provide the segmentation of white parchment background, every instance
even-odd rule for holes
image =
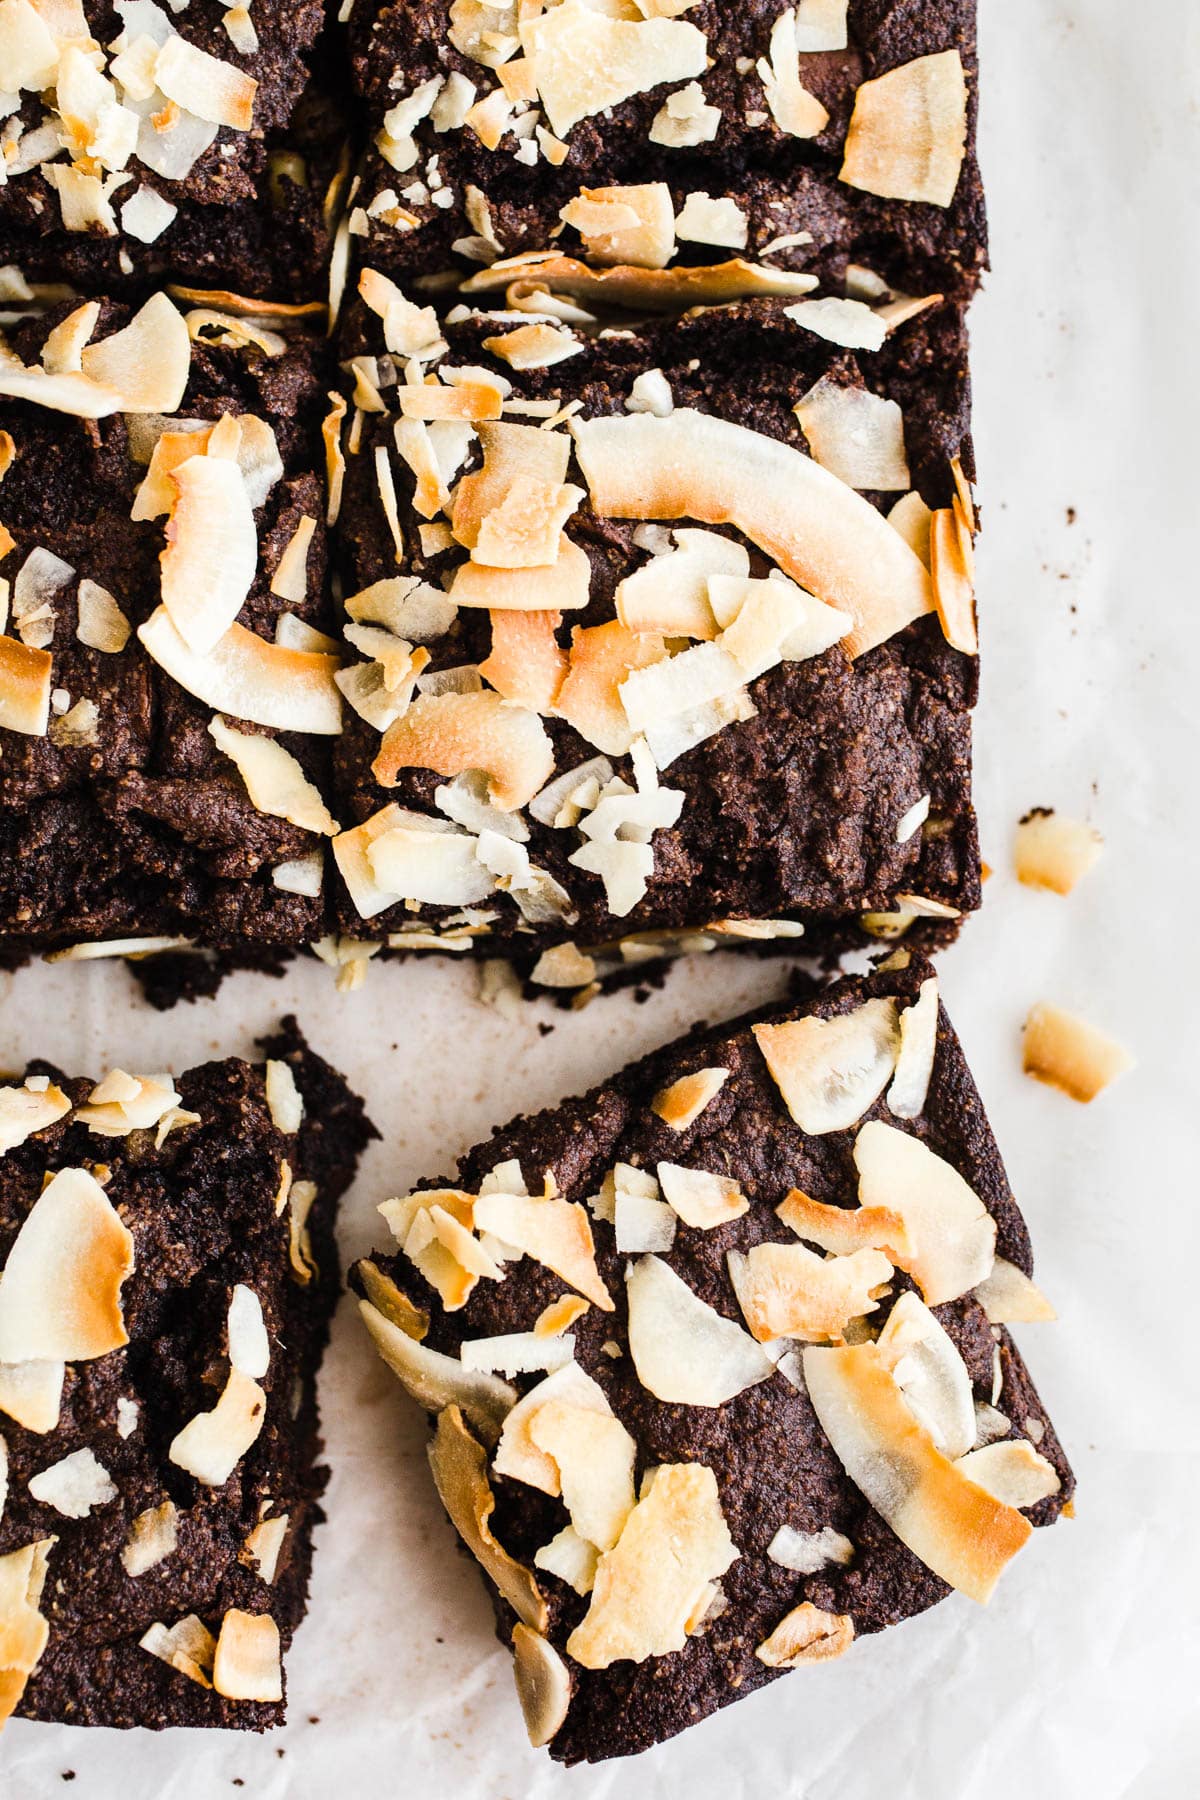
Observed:
[[[1057,1326],[1026,1327],[1022,1344],[1080,1477],[1077,1520],[1036,1536],[985,1612],[959,1596],[831,1666],[798,1673],[634,1762],[566,1773],[525,1747],[509,1674],[482,1591],[431,1496],[418,1421],[343,1303],[321,1384],[332,1482],[317,1551],[312,1608],[290,1657],[291,1725],[272,1735],[91,1732],[13,1723],[0,1746],[0,1792],[14,1800],[199,1800],[243,1789],[258,1800],[358,1794],[497,1800],[570,1792],[574,1800],[743,1800],[1175,1800],[1200,1788],[1200,1398],[1192,1296],[1200,1244],[1200,1006],[1190,947],[1199,872],[1197,787],[1196,454],[1200,28],[1187,0],[983,0],[984,145],[996,269],[974,314],[976,429],[986,527],[980,560],[985,692],[978,723],[978,797],[991,879],[985,910],[943,962],[943,985],[1033,1231],[1040,1279],[1061,1310]],[[375,1203],[452,1160],[497,1122],[582,1087],[701,1018],[725,1016],[778,990],[782,969],[711,956],[675,972],[645,1006],[624,995],[569,1016],[540,1005],[514,1025],[477,1003],[471,970],[426,962],[373,970],[364,991],[340,1000],[323,967],[296,967],[283,983],[240,976],[212,1002],[161,1017],[136,1004],[123,970],[101,966],[0,976],[0,1067],[40,1052],[74,1069],[182,1067],[251,1045],[289,1007],[354,1082],[383,1132],[343,1213],[346,1260],[380,1240]],[[1021,1077],[1018,1032],[1027,1006],[1043,996],[1076,1008],[1132,1045],[1140,1067],[1088,1109]],[[1108,839],[1105,860],[1068,901],[1019,889],[1008,871],[1015,820],[1037,803],[1087,815]]]

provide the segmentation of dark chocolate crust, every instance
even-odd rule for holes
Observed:
[[[210,947],[255,950],[304,945],[323,931],[323,900],[283,891],[271,882],[272,866],[320,848],[318,837],[253,807],[234,765],[218,751],[207,729],[212,713],[150,661],[135,632],[159,604],[163,521],[131,522],[130,507],[146,469],[132,458],[125,415],[85,421],[23,402],[2,400],[0,422],[17,447],[4,483],[3,518],[16,543],[5,562],[11,577],[35,546],[51,551],[77,572],[59,597],[52,649],[55,686],[98,706],[97,743],[75,747],[5,731],[0,770],[0,952],[12,959],[88,939],[181,935]],[[280,614],[291,611],[319,629],[331,625],[320,436],[328,377],[321,340],[296,334],[281,355],[195,342],[180,418],[218,419],[226,412],[256,414],[273,428],[285,471],[257,513],[260,565],[239,621],[269,639]],[[86,577],[114,594],[134,629],[123,652],[91,650],[76,638],[78,582]],[[308,594],[303,603],[285,602],[269,592],[276,564],[305,514],[318,521],[308,560]],[[303,733],[276,733],[319,787],[327,788],[328,744]],[[68,308],[59,307],[13,334],[17,353],[34,362],[46,333]],[[128,308],[105,301],[97,333],[101,338],[127,322]]]
[[[262,1067],[234,1059],[202,1065],[178,1079],[182,1102],[202,1123],[175,1127],[157,1150],[153,1131],[102,1139],[70,1117],[0,1157],[0,1260],[5,1257],[48,1172],[103,1161],[112,1172],[105,1192],[134,1236],[136,1263],[121,1293],[129,1345],[97,1360],[68,1365],[60,1422],[52,1433],[36,1434],[4,1417],[11,1486],[0,1529],[0,1555],[46,1535],[56,1536],[43,1603],[51,1638],[18,1709],[23,1716],[62,1723],[152,1727],[187,1725],[262,1730],[284,1720],[284,1704],[227,1701],[143,1650],[138,1641],[149,1625],[196,1612],[215,1634],[228,1607],[273,1615],[285,1650],[305,1611],[312,1542],[328,1472],[321,1467],[315,1381],[339,1287],[334,1225],[337,1204],[373,1129],[340,1075],[308,1048],[291,1018],[262,1049],[290,1066],[306,1109],[297,1135],[283,1136],[267,1111]],[[260,1298],[272,1346],[264,1429],[222,1488],[206,1487],[167,1459],[172,1437],[190,1417],[213,1406],[227,1372],[222,1350],[230,1293],[242,1281]],[[118,1496],[77,1521],[31,1498],[26,1483],[37,1473],[82,1447],[93,1450],[118,1489]],[[134,1579],[119,1558],[135,1515],[170,1498],[178,1509],[178,1551]],[[274,1201],[285,1157],[297,1178],[314,1181],[318,1192],[308,1222],[317,1274],[306,1286],[295,1280],[289,1258],[289,1222]],[[290,1523],[273,1585],[237,1557],[267,1500],[273,1517],[287,1511]],[[51,1074],[78,1105],[93,1085],[35,1064],[29,1072]],[[138,1425],[126,1439],[116,1430],[119,1397],[138,1403]]]
[[[681,1652],[642,1663],[622,1661],[596,1672],[571,1664],[572,1696],[565,1722],[551,1742],[551,1754],[564,1762],[595,1761],[643,1750],[776,1677],[753,1652],[792,1607],[803,1601],[853,1620],[856,1636],[871,1634],[924,1610],[950,1591],[902,1544],[849,1480],[819,1426],[807,1396],[778,1373],[717,1409],[660,1403],[639,1384],[628,1350],[623,1266],[610,1225],[594,1221],[597,1266],[616,1303],[615,1313],[590,1309],[573,1326],[576,1360],[599,1385],[638,1445],[637,1473],[663,1462],[700,1461],[714,1470],[729,1531],[741,1554],[722,1581],[727,1605]],[[769,1240],[794,1242],[773,1211],[792,1186],[829,1205],[854,1205],[857,1188],[851,1150],[858,1129],[809,1138],[790,1120],[750,1032],[751,1023],[842,1013],[879,994],[911,1002],[932,969],[916,958],[907,967],[840,981],[801,1004],[701,1030],[625,1069],[609,1082],[551,1111],[518,1119],[462,1158],[450,1184],[472,1193],[495,1165],[516,1158],[533,1192],[551,1170],[561,1198],[583,1202],[618,1160],[651,1169],[662,1159],[732,1176],[752,1205],[733,1223],[702,1232],[679,1225],[669,1263],[696,1293],[725,1317],[739,1317],[726,1268],[726,1253]],[[1029,1274],[1033,1264],[1028,1235],[958,1040],[943,1012],[928,1099],[921,1119],[897,1121],[880,1099],[868,1112],[919,1137],[963,1175],[997,1222],[997,1253]],[[1028,1511],[1035,1526],[1057,1519],[1073,1492],[1073,1475],[1015,1345],[970,1296],[933,1310],[967,1364],[977,1400],[992,1401],[994,1351],[999,1350],[1003,1379],[998,1405],[1019,1437],[1028,1419],[1042,1422],[1038,1448],[1060,1475],[1061,1492]],[[431,1313],[428,1346],[453,1355],[465,1339],[527,1329],[564,1287],[560,1278],[528,1259],[510,1267],[504,1281],[480,1281],[463,1309],[449,1315],[406,1257],[375,1259],[412,1299]],[[491,1528],[512,1555],[526,1563],[567,1521],[563,1506],[524,1484],[493,1475],[496,1506]],[[807,1533],[831,1525],[856,1545],[853,1562],[800,1577],[768,1559],[767,1546],[783,1524]],[[652,1096],[685,1073],[713,1066],[731,1071],[720,1091],[688,1129],[674,1132],[650,1110]],[[551,1615],[547,1636],[560,1650],[588,1604],[555,1576],[538,1573]],[[516,1619],[494,1593],[499,1636],[507,1642]],[[625,1353],[614,1359],[601,1348],[614,1339]],[[540,1378],[517,1377],[523,1392]]]
[[[683,16],[706,34],[712,66],[700,82],[707,102],[721,108],[722,122],[714,140],[692,148],[667,148],[648,140],[649,127],[670,90],[663,85],[580,122],[567,134],[568,156],[558,168],[541,158],[532,168],[514,160],[512,137],[490,152],[469,128],[435,132],[425,120],[415,133],[421,160],[407,173],[397,173],[372,146],[366,153],[358,202],[367,210],[374,195],[422,181],[428,156],[436,156],[439,181],[455,197],[451,207],[403,198],[419,225],[404,232],[373,218],[358,246],[364,260],[403,279],[473,265],[452,247],[474,231],[465,214],[465,189],[472,186],[487,198],[496,237],[505,255],[546,248],[560,224],[559,211],[585,187],[660,181],[668,183],[677,207],[693,191],[734,197],[750,223],[746,255],[752,258],[780,236],[810,231],[814,242],[770,254],[772,267],[811,269],[830,285],[840,285],[848,262],[867,263],[900,287],[970,296],[987,265],[987,231],[982,187],[974,149],[977,111],[976,0],[850,0],[848,48],[801,56],[801,79],[831,115],[823,132],[811,141],[788,136],[769,117],[755,62],[767,53],[770,31],[781,10],[776,0],[745,0],[737,6],[702,0]],[[919,57],[957,48],[969,83],[967,155],[950,207],[877,198],[837,179],[855,91],[861,83]],[[485,94],[496,84],[492,73],[449,43],[449,0],[365,6],[360,2],[350,21],[354,73],[374,135],[391,106],[431,78],[459,70]],[[706,246],[680,244],[680,261],[711,260]],[[557,243],[569,250],[578,242],[570,229]],[[766,115],[761,123],[747,125],[746,113]]]
[[[665,768],[659,780],[687,795],[677,826],[654,833],[655,867],[645,898],[626,916],[609,913],[601,880],[569,865],[576,834],[530,822],[529,858],[566,888],[579,922],[530,934],[512,901],[497,895],[494,922],[480,949],[510,941],[514,953],[563,938],[598,946],[631,932],[701,927],[715,919],[787,916],[804,922],[802,949],[817,953],[861,939],[857,915],[895,910],[898,894],[915,892],[965,914],[980,904],[979,851],[970,787],[971,713],[977,694],[977,662],[948,646],[935,617],[925,617],[852,663],[840,646],[803,662],[782,664],[750,685],[758,716],[727,727]],[[679,406],[696,408],[808,450],[792,408],[821,377],[881,394],[901,406],[912,483],[932,507],[949,504],[953,457],[973,473],[966,330],[961,309],[947,302],[902,326],[877,353],[845,351],[796,326],[779,303],[751,302],[583,338],[584,350],[563,364],[514,377],[522,398],[581,400],[584,417],[622,411],[638,374],[660,368]],[[371,446],[390,442],[391,422],[377,420],[350,465],[337,536],[347,594],[397,571],[396,553],[377,488]],[[390,800],[431,812],[441,777],[419,770],[403,770],[397,787],[385,790],[370,775],[380,735],[350,711],[334,750],[337,809],[344,825],[356,824]],[[566,616],[557,638],[566,647],[573,629],[613,619],[615,585],[647,559],[634,543],[635,522],[596,518],[586,502],[571,520],[569,535],[587,550],[593,571],[589,606]],[[462,552],[422,557],[410,472],[393,457],[407,570],[439,583]],[[481,660],[491,645],[488,615],[462,608],[448,634],[430,644],[432,670]],[[472,316],[446,328],[452,362],[510,371],[483,346],[510,327],[493,317]],[[399,906],[362,921],[338,879],[339,924],[356,935],[379,936],[413,916]],[[564,720],[548,720],[559,773],[597,754]],[[348,356],[382,349],[378,322],[359,305],[348,316],[343,347]],[[928,792],[931,824],[898,844],[897,820]],[[945,932],[946,921],[917,921],[913,942],[922,943],[922,929]],[[630,780],[629,758],[611,758],[618,773]],[[887,511],[896,494],[866,496]],[[756,574],[770,565],[752,550]]]

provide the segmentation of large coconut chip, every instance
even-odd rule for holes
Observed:
[[[0,634],[0,728],[31,736],[45,736],[48,727],[53,667],[53,658],[50,650],[31,647],[12,637]]]
[[[409,1330],[368,1301],[360,1301],[359,1310],[381,1357],[411,1397],[428,1412],[439,1412],[453,1404],[489,1442],[498,1438],[505,1418],[517,1401],[516,1389],[492,1374],[466,1370],[459,1360],[432,1350],[416,1340]]]
[[[553,1400],[543,1403],[529,1421],[528,1431],[534,1445],[554,1462],[559,1472],[562,1498],[577,1534],[603,1552],[615,1546],[635,1501],[633,1479],[636,1443],[618,1419],[588,1407],[575,1407],[569,1401]]]
[[[877,1341],[878,1349],[911,1412],[930,1435],[937,1448],[952,1459],[963,1456],[973,1445],[976,1437],[976,1419],[971,1378],[960,1353],[933,1313],[910,1290],[900,1295]]]
[[[1052,1464],[1035,1450],[1025,1438],[1016,1438],[993,1443],[970,1451],[958,1459],[958,1471],[1003,1504],[1019,1510],[1031,1508],[1060,1491],[1061,1481]]]
[[[561,209],[560,217],[580,233],[590,258],[601,266],[631,265],[654,269],[666,267],[675,248],[674,210],[670,190],[665,181],[644,184],[581,189],[580,195]]]
[[[852,1616],[831,1614],[806,1601],[791,1610],[756,1649],[755,1656],[769,1667],[790,1669],[808,1664],[837,1659],[849,1649],[855,1637]]]
[[[262,1431],[266,1415],[266,1395],[256,1381],[232,1366],[227,1381],[214,1409],[196,1415],[177,1433],[168,1450],[169,1459],[207,1486],[220,1487],[227,1481],[243,1455],[255,1442]]]
[[[44,1077],[35,1077],[21,1086],[0,1086],[0,1156],[23,1143],[32,1135],[50,1126],[70,1112],[72,1103],[62,1089]]]
[[[436,1432],[428,1453],[439,1496],[460,1537],[524,1625],[544,1635],[548,1621],[546,1603],[532,1571],[513,1558],[492,1534],[489,1523],[496,1501],[488,1479],[486,1452],[464,1423],[460,1410],[451,1404],[439,1415]]]
[[[169,476],[176,495],[166,530],[167,544],[161,556],[162,600],[174,626],[191,650],[203,656],[212,650],[236,617],[253,583],[258,561],[258,538],[248,495],[237,463],[213,455],[189,456]]]
[[[801,588],[854,618],[855,625],[844,641],[848,653],[855,656],[883,641],[933,607],[929,577],[916,555],[868,502],[809,457],[787,444],[719,418],[682,407],[663,419],[642,413],[574,422],[572,428],[595,511],[603,517],[675,520],[689,517],[713,525],[733,525],[775,561]]]
[[[761,1344],[783,1336],[809,1341],[843,1340],[851,1323],[878,1309],[873,1295],[892,1277],[892,1266],[886,1255],[877,1249],[862,1249],[825,1259],[800,1244],[768,1242],[757,1245],[745,1253],[729,1252],[728,1263],[732,1286],[751,1332]]]
[[[686,1130],[703,1112],[721,1089],[731,1072],[723,1068],[705,1068],[680,1077],[654,1095],[650,1109],[672,1129],[678,1132]]]
[[[676,313],[698,307],[718,307],[753,298],[791,298],[811,292],[819,278],[805,272],[784,270],[738,258],[715,264],[677,265],[659,270],[622,265],[598,270],[575,258],[557,254],[524,271],[514,263],[498,263],[463,282],[463,291],[472,295],[505,288],[508,307],[518,310],[545,310],[548,296],[566,295],[597,311],[611,307],[651,313]]]
[[[97,1181],[83,1168],[59,1170],[42,1192],[25,1219],[10,1250],[0,1285],[0,1364],[32,1361],[67,1362],[98,1358],[128,1342],[120,1301],[120,1288],[134,1265],[134,1240]]]
[[[859,1196],[863,1207],[887,1207],[901,1214],[912,1248],[901,1264],[913,1277],[930,1307],[946,1303],[973,1289],[991,1273],[995,1255],[996,1225],[983,1204],[957,1170],[917,1138],[875,1119],[864,1126],[855,1141],[854,1158],[859,1176]]]
[[[280,1702],[283,1696],[279,1629],[270,1615],[249,1613],[232,1607],[225,1613],[216,1642],[212,1675],[214,1690],[233,1701]]]
[[[121,412],[173,414],[180,407],[190,371],[191,345],[185,320],[164,293],[155,294],[123,329],[87,346],[81,354],[82,372],[91,384],[116,395]]]
[[[917,1000],[901,1012],[899,1021],[900,1041],[894,1077],[888,1090],[887,1105],[895,1117],[918,1118],[924,1110],[935,1061],[939,1015],[938,981],[931,976],[921,983]]]
[[[713,1471],[703,1464],[678,1463],[662,1465],[629,1517],[617,1546],[599,1559],[589,1612],[567,1641],[566,1652],[585,1668],[600,1669],[625,1660],[640,1662],[684,1649],[689,1625],[709,1584],[724,1574],[740,1554],[728,1532]]]
[[[966,147],[967,123],[967,82],[959,51],[952,49],[910,61],[858,86],[839,177],[847,184],[882,197],[949,206],[956,191]]]
[[[1134,1066],[1134,1058],[1115,1040],[1077,1016],[1047,1003],[1039,1003],[1028,1014],[1023,1035],[1023,1068],[1026,1073],[1082,1103],[1089,1103],[1111,1082]]]
[[[296,758],[274,739],[236,730],[217,714],[210,722],[208,729],[218,748],[235,763],[252,803],[258,811],[287,820],[298,827],[322,835],[335,835],[339,829],[316,786],[307,778]]]
[[[619,584],[614,599],[619,620],[632,631],[709,640],[717,637],[720,627],[709,598],[709,578],[718,575],[744,579],[749,573],[749,557],[743,545],[717,533],[683,529],[675,534],[678,549],[655,557]]]
[[[43,1434],[55,1430],[59,1422],[62,1394],[65,1378],[65,1363],[41,1360],[16,1363],[0,1363],[0,1411],[35,1434]]]
[[[753,1026],[753,1035],[793,1120],[810,1136],[851,1129],[878,1098],[894,1071],[899,1048],[898,1014],[895,1000],[875,997],[850,1011],[827,1019],[811,1016],[779,1024]]]
[[[541,1198],[495,1192],[480,1195],[473,1210],[477,1230],[490,1233],[550,1269],[604,1311],[612,1311],[615,1305],[596,1267],[592,1233],[586,1209],[581,1205],[554,1198]]]
[[[536,87],[554,134],[564,140],[577,122],[667,82],[681,82],[705,73],[707,66],[707,38],[694,25],[671,19],[629,20],[604,14],[579,0],[566,0],[548,12],[521,19],[518,30]]]
[[[808,1348],[803,1355],[805,1381],[817,1419],[851,1480],[906,1546],[940,1578],[982,1604],[987,1601],[1003,1568],[1026,1542],[1032,1528],[1019,1512],[997,1501],[936,1449],[932,1439],[911,1413],[876,1344],[829,1349]]]
[[[544,786],[554,769],[553,746],[539,717],[528,710],[506,704],[498,693],[484,692],[420,695],[387,730],[372,769],[377,781],[394,787],[400,770],[409,767],[431,769],[442,775],[455,776],[468,770],[481,770],[488,776],[490,800],[504,811],[520,810]]]
[[[1054,1307],[1036,1284],[1014,1264],[997,1256],[990,1275],[974,1289],[974,1295],[992,1324],[1003,1324],[1053,1321],[1057,1316]]]
[[[626,1272],[630,1352],[641,1384],[660,1401],[715,1408],[773,1374],[773,1363],[738,1324],[720,1314],[697,1294],[658,1256],[644,1256]]]
[[[0,1726],[13,1713],[23,1694],[28,1679],[37,1666],[49,1638],[49,1622],[39,1612],[50,1553],[58,1540],[52,1535],[0,1555]]]
[[[339,659],[331,654],[295,650],[269,642],[234,622],[206,655],[196,652],[177,631],[165,606],[159,606],[137,633],[149,656],[186,691],[218,712],[264,726],[319,735],[337,735],[341,729],[341,698],[334,679]]]
[[[565,1720],[570,1701],[571,1684],[569,1671],[562,1658],[546,1638],[523,1623],[518,1623],[513,1630],[514,1675],[520,1706],[530,1742],[533,1747],[542,1747],[551,1741]]]
[[[1103,839],[1094,827],[1053,811],[1038,809],[1021,819],[1016,833],[1015,872],[1024,885],[1066,895],[1096,863],[1103,849]]]

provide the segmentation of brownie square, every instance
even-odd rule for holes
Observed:
[[[80,1725],[264,1729],[284,1721],[283,1656],[305,1611],[312,1547],[323,1487],[315,1381],[339,1284],[333,1228],[336,1208],[372,1129],[357,1098],[288,1021],[264,1046],[266,1065],[228,1058],[172,1079],[111,1073],[99,1084],[37,1064],[0,1094],[0,1261],[4,1265],[0,1410],[8,1463],[8,1495],[0,1525],[7,1665],[0,1673],[0,1713]]]
[[[735,255],[784,271],[808,270],[840,286],[849,264],[865,264],[903,289],[970,295],[986,263],[986,223],[975,147],[976,96],[975,0],[898,7],[878,0],[813,0],[795,10],[762,0],[731,7],[712,0],[666,9],[589,9],[579,0],[542,9],[431,0],[417,6],[358,2],[350,21],[354,69],[372,133],[352,223],[364,260],[399,276],[425,276],[548,248],[586,258],[590,246],[563,210],[576,208],[585,190],[660,184],[679,222],[678,263],[713,262]],[[704,230],[692,196],[720,198],[735,207],[733,236]],[[601,246],[600,261],[634,261],[618,245]]]
[[[1006,1325],[1054,1315],[1032,1278],[1029,1237],[930,966],[901,949],[873,976],[841,980],[796,1004],[693,1033],[557,1109],[518,1119],[466,1154],[450,1177],[380,1207],[402,1249],[355,1266],[364,1317],[383,1358],[438,1425],[429,1455],[443,1504],[488,1577],[500,1637],[515,1648],[517,1683],[531,1738],[566,1763],[632,1754],[670,1736],[791,1668],[826,1659],[938,1602],[955,1586],[982,1603],[1031,1530],[1068,1511],[1074,1478]]]
[[[321,425],[329,406],[323,343],[294,316],[174,303],[160,293],[137,311],[111,300],[24,319],[11,339],[19,363],[0,376],[0,422],[7,461],[0,507],[5,532],[0,779],[0,952],[10,957],[134,938],[162,950],[183,942],[255,953],[309,942],[323,930],[321,840],[333,823],[325,809],[330,735],[339,726],[333,655],[320,630],[331,623]],[[83,367],[50,375],[43,359],[66,356],[78,323]],[[170,621],[182,617],[200,648],[190,650]],[[291,697],[315,686],[319,715]],[[223,674],[213,671],[231,642],[237,652]]]
[[[3,132],[9,173],[0,193],[0,261],[33,283],[69,283],[85,294],[111,295],[170,279],[289,300],[322,299],[333,209],[344,182],[345,115],[316,42],[326,20],[322,0],[257,0],[251,15],[195,6],[178,11],[143,0],[121,6],[89,0],[75,11],[8,21],[12,94]]]
[[[585,333],[548,319],[457,309],[440,325],[370,270],[360,300],[343,325],[343,354],[359,385],[338,527],[350,640],[367,660],[348,673],[346,726],[335,747],[339,923],[353,935],[426,948],[431,932],[519,956],[568,940],[592,950],[652,934],[777,920],[814,952],[912,930],[916,942],[939,942],[979,900],[979,856],[970,792],[970,710],[976,698],[977,660],[947,641],[926,560],[929,520],[961,518],[960,476],[971,471],[967,346],[961,309],[943,302],[891,329],[865,305],[849,310],[879,348],[849,350],[821,335],[826,316],[771,301],[699,310],[679,319]],[[696,559],[725,570],[711,590],[806,609],[817,635],[732,675]],[[551,493],[566,528],[523,547],[498,541],[521,499]],[[630,492],[595,491],[636,456]],[[802,523],[787,505],[813,482],[813,511]],[[614,457],[589,449],[597,430],[613,431]],[[765,519],[777,501],[791,524]],[[494,474],[477,473],[486,446]]]

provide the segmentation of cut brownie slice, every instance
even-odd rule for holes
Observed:
[[[8,1492],[0,1523],[0,1715],[108,1726],[202,1725],[261,1730],[284,1720],[282,1657],[305,1610],[313,1539],[323,1485],[315,1381],[338,1285],[333,1216],[372,1128],[341,1077],[305,1045],[292,1020],[266,1046],[265,1068],[229,1058],[172,1079],[112,1071],[97,1085],[35,1064],[21,1084],[0,1088],[0,1427],[7,1452]]]
[[[0,29],[6,55],[5,184],[0,189],[0,262],[33,281],[69,281],[85,294],[106,295],[168,278],[297,300],[321,297],[330,223],[323,207],[337,177],[347,129],[324,93],[326,57],[315,83],[309,69],[325,16],[321,0],[257,0],[254,10],[163,7],[151,0],[79,0],[37,9],[15,0]]]
[[[338,676],[353,710],[335,750],[342,929],[424,948],[433,934],[530,951],[570,939],[591,948],[635,936],[779,919],[815,951],[909,929],[928,944],[979,903],[979,861],[970,792],[970,715],[977,683],[968,570],[973,522],[966,338],[960,309],[946,302],[901,320],[843,300],[750,303],[584,336],[557,322],[458,310],[443,325],[377,271],[365,271],[342,338],[357,383],[339,524],[351,642],[365,660]]]
[[[325,804],[330,737],[340,726],[335,647],[322,633],[330,622],[322,420],[328,406],[323,340],[303,331],[305,313],[173,301],[159,293],[136,313],[106,300],[23,320],[0,374],[2,614],[0,649],[0,951],[8,956],[140,939],[128,949],[168,949],[176,939],[252,951],[304,944],[323,930],[321,838],[335,827]]]
[[[779,271],[810,270],[840,284],[850,265],[864,264],[899,287],[968,296],[986,264],[986,224],[975,153],[975,0],[898,7],[879,0],[810,0],[788,8],[773,0],[603,7],[567,0],[543,7],[479,0],[382,5],[359,0],[351,19],[355,72],[373,136],[350,225],[367,260],[398,275],[430,275],[555,246],[560,257],[650,268],[736,258]]]
[[[556,1110],[517,1121],[465,1156],[451,1179],[380,1207],[403,1251],[355,1266],[364,1317],[383,1359],[437,1422],[430,1460],[445,1509],[489,1578],[501,1638],[514,1641],[518,1687],[532,1738],[567,1763],[640,1751],[797,1665],[824,1659],[960,1590],[982,1603],[1031,1530],[1067,1510],[1074,1479],[1006,1325],[1054,1315],[1032,1279],[1028,1236],[930,967],[900,950],[873,977],[842,980],[801,1005],[695,1033]]]

